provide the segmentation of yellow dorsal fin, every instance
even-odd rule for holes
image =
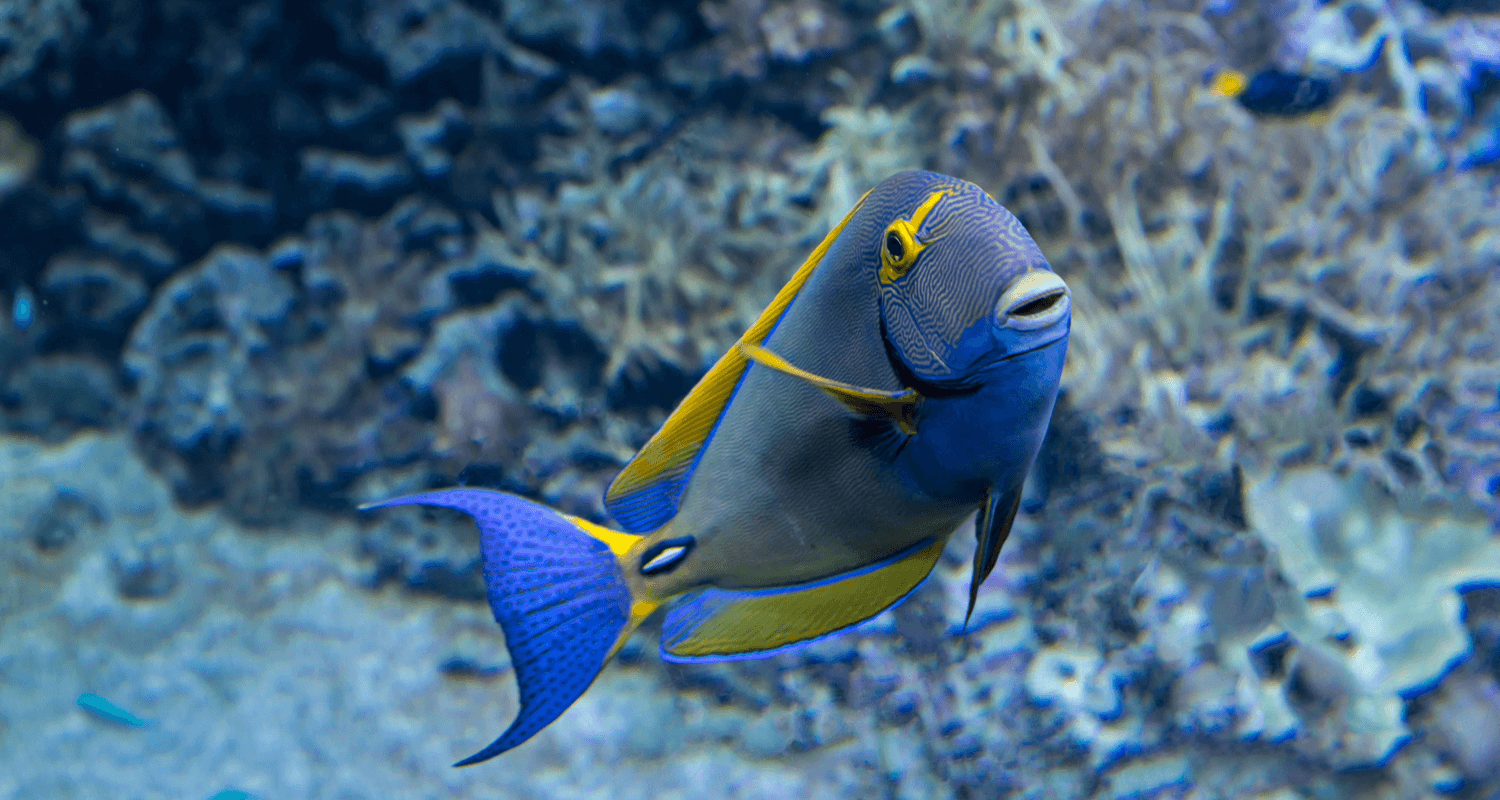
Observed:
[[[741,343],[737,347],[748,358],[758,363],[807,382],[819,388],[855,413],[865,417],[887,419],[895,422],[906,435],[916,434],[916,412],[922,396],[913,389],[894,391],[866,388],[819,376],[797,367],[779,356],[755,344]]]
[[[605,508],[628,532],[643,533],[653,530],[673,517],[694,465],[743,377],[748,361],[737,347],[731,347],[697,384],[657,432],[616,477],[605,495]],[[864,196],[827,235],[737,343],[761,344],[799,293],[839,235],[864,203]]]
[[[784,647],[820,638],[867,620],[903,599],[927,577],[945,547],[947,536],[918,543],[888,559],[845,574],[803,584],[765,589],[731,590],[710,587],[689,594],[669,611],[662,628],[661,651],[669,661],[730,660],[763,656]]]

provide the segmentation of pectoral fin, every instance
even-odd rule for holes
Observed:
[[[1019,505],[1021,493],[1019,486],[1002,492],[992,487],[976,521],[976,534],[978,541],[974,557],[968,607],[965,617],[965,630],[973,612],[979,587],[993,570],[1000,552],[1013,524]]]
[[[922,398],[914,389],[892,391],[860,387],[816,375],[799,368],[777,355],[755,344],[741,341],[738,346],[740,352],[747,358],[760,364],[814,385],[855,413],[867,418],[891,420],[898,426],[904,435],[916,434],[917,408]]]

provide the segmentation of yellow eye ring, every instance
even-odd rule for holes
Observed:
[[[954,192],[950,189],[940,189],[929,194],[925,201],[914,211],[909,219],[896,219],[887,228],[882,238],[880,279],[883,284],[891,284],[905,275],[914,265],[921,251],[930,244],[917,241],[916,234],[940,200]]]
[[[903,277],[912,267],[921,248],[914,238],[911,223],[905,220],[898,219],[888,227],[883,238],[881,253],[882,266],[881,275],[883,281],[888,283]]]

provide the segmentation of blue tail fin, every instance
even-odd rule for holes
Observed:
[[[491,490],[458,488],[411,495],[368,505],[363,508],[418,504],[458,509],[474,517],[480,531],[488,599],[495,618],[504,631],[519,688],[520,710],[510,727],[486,748],[454,765],[465,766],[485,761],[522,744],[560,716],[592,683],[632,624],[632,599],[611,543],[620,546],[621,539],[608,543],[587,531],[598,529],[521,498]],[[611,538],[628,536],[607,531]]]

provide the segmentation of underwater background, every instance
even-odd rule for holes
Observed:
[[[1490,0],[700,0],[0,0],[0,798],[1260,798],[1500,798],[1500,5]],[[475,526],[456,513],[358,514],[359,502],[455,483],[504,489],[603,522],[602,489],[865,189],[901,168],[937,169],[980,184],[1020,217],[1072,291],[1073,329],[1062,395],[1008,545],[963,636],[972,536],[965,529],[915,596],[854,632],[757,662],[664,664],[650,622],[571,710],[527,745],[477,768],[448,766],[490,740],[517,710],[505,643],[485,604]],[[1257,103],[1221,90],[1228,70],[1310,81],[1314,103]]]

